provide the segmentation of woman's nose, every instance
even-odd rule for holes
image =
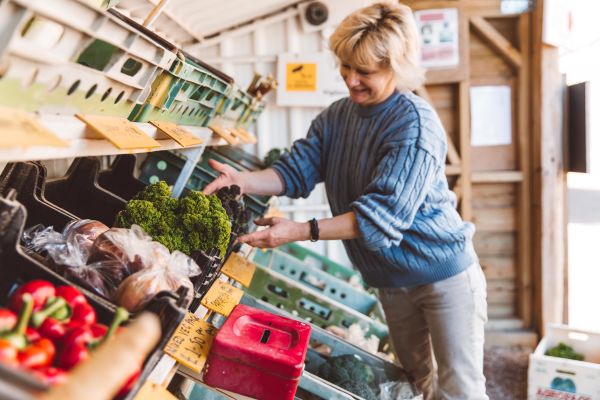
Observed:
[[[350,88],[357,86],[360,82],[359,83],[359,78],[357,73],[353,71],[349,71],[346,75],[345,79],[346,85]]]

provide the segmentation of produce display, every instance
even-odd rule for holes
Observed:
[[[558,345],[549,349],[545,353],[545,355],[562,358],[583,361],[584,359],[584,355],[580,353],[575,352],[572,347],[562,342],[561,341]]]
[[[46,228],[38,226],[31,228],[24,233],[23,240],[28,250],[46,256],[47,265],[66,278],[101,295],[134,312],[138,311],[148,303],[154,295],[164,290],[176,291],[181,286],[187,287],[190,301],[194,290],[190,277],[198,275],[202,272],[197,264],[189,257],[178,251],[171,252],[162,244],[152,240],[139,226],[133,225],[130,229],[122,228],[109,228],[97,221],[89,220],[82,220],[68,224],[61,234],[50,227]]]
[[[43,280],[33,280],[22,285],[12,293],[7,308],[0,308],[0,363],[32,373],[48,385],[57,385],[65,382],[71,369],[87,359],[98,345],[110,339],[120,325],[128,319],[128,311],[118,308],[109,327],[97,322],[95,310],[88,302],[85,296],[74,286],[55,286],[51,283]],[[138,375],[139,371],[132,375],[116,398],[125,396],[133,386]]]
[[[216,194],[223,206],[228,216],[231,223],[233,233],[239,236],[240,235],[248,233],[249,229],[248,223],[251,217],[251,213],[245,206],[243,199],[242,199],[240,187],[236,185],[221,188]]]
[[[371,367],[356,356],[348,354],[329,358],[325,363],[320,366],[317,375],[326,380],[344,389],[360,396],[367,400],[377,400],[377,396],[371,386],[375,381],[375,375]]]
[[[171,188],[162,181],[148,186],[127,203],[126,207],[117,215],[116,226],[129,229],[134,224],[138,225],[156,241],[163,244],[171,251],[179,250],[185,254],[190,255],[197,250],[207,251],[213,248],[217,248],[223,257],[230,240],[231,224],[228,216],[220,201],[216,195],[205,195],[198,191],[192,191],[179,199],[171,198]]]

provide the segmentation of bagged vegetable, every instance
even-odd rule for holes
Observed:
[[[174,291],[182,286],[189,287],[188,294],[187,305],[191,301],[194,290],[190,277],[199,275],[201,271],[197,264],[190,258],[184,254],[178,251],[174,251],[169,257],[166,263],[156,263],[150,268],[146,268],[130,276],[122,282],[113,298],[116,303],[127,309],[131,312],[135,312],[139,310],[155,295],[159,292],[165,290]]]
[[[170,254],[167,248],[159,243],[152,241],[152,238],[143,231],[139,226],[133,225],[131,229],[117,228],[112,228],[106,231],[96,238],[91,249],[87,264],[99,264],[105,266],[113,266],[113,268],[122,270],[122,275],[126,277],[132,274],[155,264],[164,264],[168,261]]]

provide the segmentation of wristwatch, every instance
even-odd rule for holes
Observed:
[[[316,218],[314,218],[309,221],[310,227],[310,240],[311,242],[315,242],[319,240],[319,229],[318,222]]]

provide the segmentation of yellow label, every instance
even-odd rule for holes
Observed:
[[[213,339],[217,332],[216,328],[192,313],[187,313],[186,317],[182,321],[165,347],[163,351],[191,370],[199,373],[203,368],[207,358]]]
[[[177,398],[171,394],[168,390],[161,386],[157,384],[150,381],[146,381],[133,400],[177,400]]]
[[[174,123],[161,121],[150,121],[150,123],[158,128],[162,132],[169,136],[179,144],[184,147],[202,144],[203,140],[197,137],[182,127]]]
[[[223,266],[221,272],[222,272],[229,277],[237,281],[248,288],[252,280],[253,275],[256,269],[256,265],[249,260],[243,257],[236,253],[232,253],[229,257],[226,262]]]
[[[112,143],[116,147],[123,150],[128,149],[151,148],[162,147],[159,143],[147,135],[132,122],[123,118],[91,115],[86,115],[76,114],[77,117],[85,123],[91,130]]]
[[[237,137],[248,143],[250,143],[255,144],[257,141],[256,137],[252,134],[241,128],[235,128],[237,129],[232,129],[231,132]]]
[[[210,129],[220,137],[222,138],[228,143],[232,145],[236,145],[239,143],[238,139],[231,134],[231,132],[224,128],[216,125],[209,125],[208,128]]]
[[[229,315],[233,309],[240,301],[243,295],[243,291],[223,281],[217,280],[211,287],[200,303],[209,309],[225,316]]]
[[[26,148],[39,146],[62,147],[68,147],[69,144],[44,127],[40,122],[31,115],[24,111],[19,109],[0,107],[0,148],[8,148],[21,147]]]
[[[286,91],[296,91],[315,92],[317,89],[317,63],[288,63],[286,66]]]

